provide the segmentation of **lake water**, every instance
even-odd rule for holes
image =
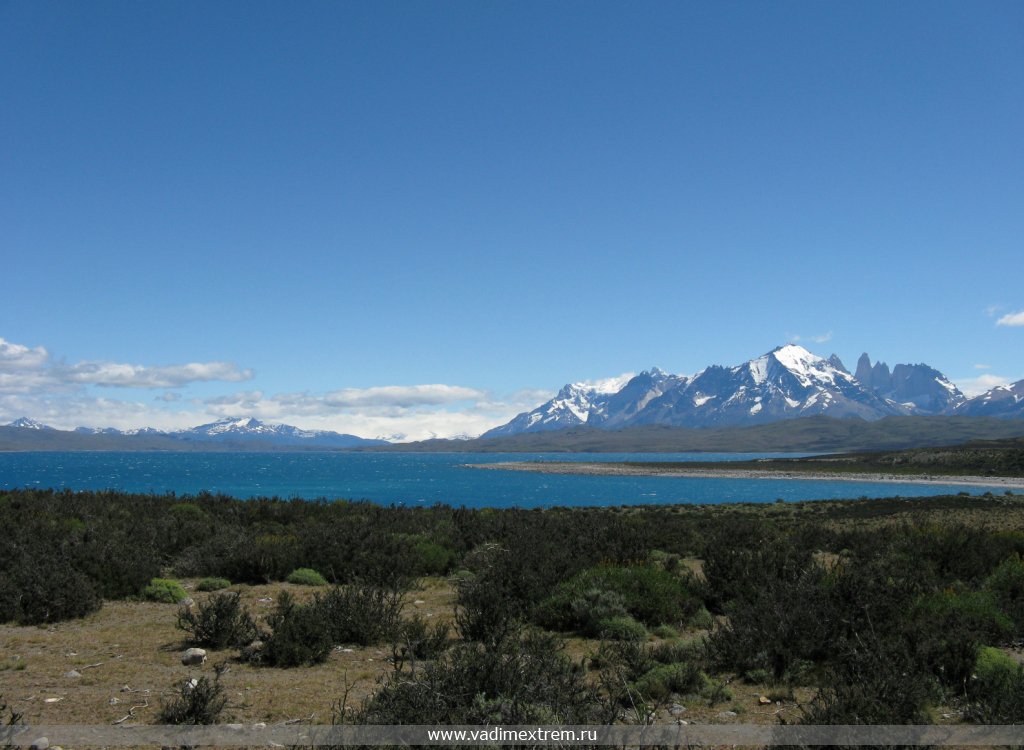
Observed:
[[[1002,492],[1001,488],[967,488],[955,485],[924,485],[837,481],[580,476],[472,469],[465,464],[531,460],[587,461],[718,461],[780,454],[474,454],[372,453],[145,453],[30,452],[0,454],[0,488],[114,489],[128,492],[194,494],[205,491],[238,497],[327,498],[365,499],[381,504],[445,504],[478,508],[635,505],[642,504],[763,502],[866,497],[919,496],[944,494]]]

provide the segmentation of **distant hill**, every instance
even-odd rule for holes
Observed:
[[[303,430],[289,425],[270,425],[252,418],[228,418],[185,430],[166,432],[148,428],[123,432],[112,428],[78,428],[73,431],[58,430],[27,418],[22,418],[0,428],[0,451],[257,451],[330,450],[387,445],[387,441],[366,439],[336,432]]]
[[[694,429],[654,425],[616,430],[582,427],[467,440],[432,440],[378,447],[368,450],[433,452],[822,452],[869,450],[885,450],[957,444],[975,440],[986,440],[1024,436],[1024,420],[953,416],[907,417],[888,417],[873,421],[814,416],[752,426]]]

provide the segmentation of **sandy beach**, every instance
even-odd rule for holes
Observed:
[[[616,463],[590,462],[503,462],[482,464],[465,464],[469,468],[536,472],[540,473],[606,476],[641,476],[648,477],[756,479],[871,482],[999,487],[1009,489],[1024,489],[1024,478],[1016,477],[949,476],[941,475],[905,475],[878,473],[798,472],[767,470],[729,469],[684,469],[675,467],[659,469],[648,466],[633,466]]]

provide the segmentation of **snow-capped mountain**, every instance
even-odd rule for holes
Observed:
[[[258,442],[279,445],[304,445],[320,447],[351,447],[359,445],[385,444],[386,441],[362,439],[357,436],[322,430],[305,430],[293,426],[280,424],[271,425],[251,418],[224,418],[217,421],[192,428],[169,433],[173,437],[184,440],[195,441],[240,442]]]
[[[608,402],[620,393],[628,388],[629,384],[648,373],[643,373],[638,377],[624,376],[593,383],[578,382],[565,385],[556,396],[545,404],[530,412],[520,414],[507,424],[487,432],[483,436],[488,437],[560,429],[582,425],[593,419],[595,423],[603,421],[608,413]]]
[[[115,428],[110,427],[106,428],[78,426],[73,431],[78,434],[91,435],[120,435],[127,434]]]
[[[955,413],[970,416],[989,416],[1003,418],[1024,418],[1024,379],[1009,385],[996,387],[983,394],[969,400],[962,404]]]
[[[78,427],[73,430],[74,434],[119,437],[155,437],[184,442],[232,443],[230,444],[251,443],[260,447],[289,446],[306,446],[320,448],[344,448],[361,446],[386,445],[390,441],[378,439],[370,440],[347,434],[321,430],[305,430],[293,426],[280,424],[270,425],[253,418],[225,418],[217,421],[192,428],[170,432],[163,431],[148,427],[132,429],[123,431],[112,427]],[[56,431],[52,428],[28,418],[20,418],[6,426],[26,429]]]
[[[6,426],[26,429],[39,430],[53,430],[53,428],[37,421],[26,417],[21,417],[7,424]]]
[[[887,416],[923,414],[951,414],[967,401],[961,392],[941,373],[926,365],[897,365],[891,372],[883,362],[873,366],[866,354],[860,358],[857,375],[850,373],[836,354],[824,359],[797,345],[788,344],[735,367],[711,366],[692,376],[670,375],[656,368],[635,376],[615,392],[597,391],[578,383],[565,386],[554,399],[484,434],[484,438],[585,425],[608,429],[645,425],[686,427],[740,426],[805,416],[855,417],[872,421]]]
[[[735,367],[710,366],[690,379],[681,388],[677,388],[652,401],[632,422],[636,424],[662,424],[692,427],[726,426],[761,423],[802,416],[819,415],[876,419],[893,412],[883,399],[861,387],[854,377],[832,359],[824,359],[797,345],[786,345]]]

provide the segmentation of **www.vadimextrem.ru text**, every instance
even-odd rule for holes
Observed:
[[[427,731],[428,742],[585,742],[596,742],[598,737],[596,730],[578,730],[537,728],[529,730],[512,730],[501,727],[492,727],[487,729],[469,730],[465,729],[449,730],[440,729]]]

